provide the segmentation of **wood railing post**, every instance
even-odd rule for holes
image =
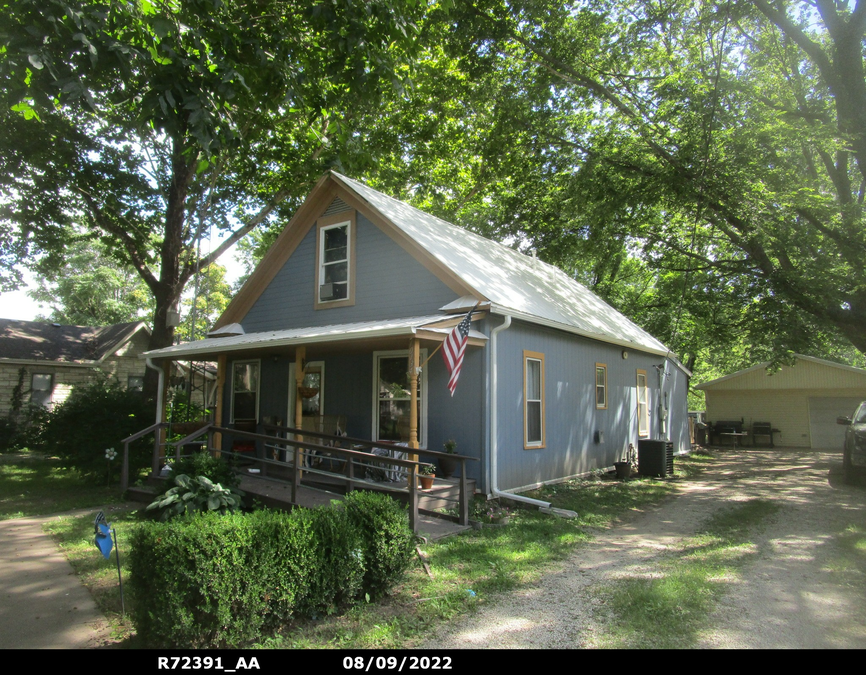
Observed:
[[[300,458],[300,448],[296,443],[294,446],[294,464],[292,478],[292,503],[297,505],[297,494],[300,478],[299,464]]]
[[[348,458],[347,477],[347,492],[350,492],[354,490],[354,464],[353,459],[351,456]]]
[[[152,476],[158,476],[160,469],[160,458],[161,436],[162,427],[160,427],[154,430],[154,447],[152,461]]]
[[[468,487],[468,481],[466,475],[465,460],[461,459],[460,464],[459,500],[459,524],[465,526],[469,525],[469,510]]]
[[[129,442],[124,443],[121,476],[121,489],[124,493],[128,489],[129,479]]]
[[[418,533],[418,495],[417,490],[418,486],[416,473],[417,465],[409,466],[409,480],[408,484],[409,492],[409,513],[410,527],[414,533]]]

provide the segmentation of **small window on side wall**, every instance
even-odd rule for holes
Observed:
[[[596,375],[595,392],[596,390],[596,409],[606,409],[608,405],[607,378],[607,366],[604,364],[596,363],[595,369]]]
[[[47,408],[51,406],[53,390],[53,374],[33,373],[31,377],[31,404],[35,406]]]
[[[536,448],[541,448],[545,447],[544,394],[544,354],[524,350],[524,424],[525,434],[524,445],[525,449]]]
[[[638,425],[639,437],[645,437],[649,436],[649,403],[647,381],[647,375],[645,370],[637,370],[637,405]]]

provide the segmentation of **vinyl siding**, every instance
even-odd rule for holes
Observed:
[[[521,322],[516,320],[509,329],[499,334],[499,426],[497,430],[499,489],[518,489],[585,473],[595,469],[608,467],[623,456],[629,443],[638,444],[636,370],[641,369],[647,371],[650,414],[650,438],[657,438],[659,431],[657,408],[659,389],[656,365],[663,361],[661,357],[630,350],[628,359],[622,359],[622,348]],[[544,449],[524,449],[523,366],[523,350],[543,353],[545,358],[544,422],[546,427]],[[670,363],[665,390],[669,392],[669,433],[678,451],[687,449],[685,375]],[[595,403],[595,363],[607,364],[608,409],[597,409]],[[598,430],[603,436],[602,442],[596,443],[594,437]]]
[[[431,314],[456,298],[455,293],[363,215],[357,214],[355,304],[351,306],[314,310],[316,243],[316,228],[312,227],[292,255],[241,321],[246,333],[274,330]]]

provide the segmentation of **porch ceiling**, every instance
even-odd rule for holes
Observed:
[[[245,351],[273,350],[301,345],[344,343],[348,346],[361,346],[361,343],[374,344],[383,340],[415,337],[443,341],[449,331],[439,328],[424,328],[443,321],[441,313],[437,315],[341,324],[252,333],[229,337],[214,337],[141,353],[141,358],[196,360],[211,360],[220,354]],[[479,345],[487,342],[487,337],[473,329],[470,333],[470,344]]]

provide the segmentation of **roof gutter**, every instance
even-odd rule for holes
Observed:
[[[509,493],[499,490],[498,485],[498,413],[497,409],[498,401],[498,367],[497,356],[498,334],[511,326],[512,316],[506,313],[503,323],[498,326],[491,331],[489,344],[490,348],[490,430],[489,453],[490,479],[490,492],[495,496],[525,503],[544,508],[550,508],[551,503],[530,498],[522,495]]]

